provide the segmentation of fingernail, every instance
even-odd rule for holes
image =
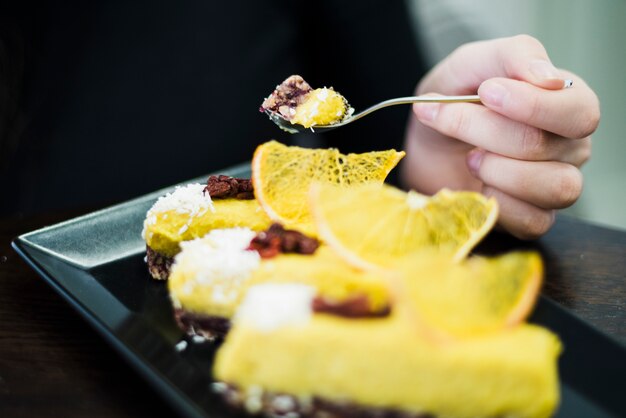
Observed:
[[[483,83],[479,89],[479,94],[483,103],[490,105],[494,107],[501,107],[506,97],[509,93],[507,89],[501,84],[494,81]]]
[[[440,104],[436,103],[419,103],[414,105],[414,111],[420,121],[427,122],[431,122],[435,120],[439,111]]]
[[[529,69],[532,74],[540,80],[553,79],[562,79],[561,75],[557,69],[548,61],[542,60],[534,60],[530,62]]]
[[[466,163],[469,170],[473,176],[478,177],[479,170],[484,156],[485,151],[477,148],[468,153],[466,159]]]

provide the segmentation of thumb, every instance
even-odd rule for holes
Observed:
[[[539,87],[542,87],[546,89],[560,89],[564,88],[567,81],[548,59],[537,59],[529,61],[528,70],[528,74],[523,74],[519,79],[523,81],[526,81]]]
[[[560,89],[564,87],[566,82],[563,74],[552,64],[544,47],[540,41],[528,35],[519,35],[514,37],[469,43],[457,49],[432,70],[419,85],[419,93],[436,91],[445,94],[472,94],[476,92],[481,83],[488,79],[496,77],[502,77],[525,81],[539,87],[547,89]]]

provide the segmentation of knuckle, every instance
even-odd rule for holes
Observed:
[[[476,48],[480,48],[481,45],[484,44],[484,41],[477,40],[475,41],[466,42],[456,47],[449,56],[455,56],[464,57],[471,56],[475,54]]]
[[[530,160],[542,160],[546,158],[547,148],[547,142],[543,130],[529,125],[524,125],[523,131],[521,137],[521,145],[522,158]]]
[[[575,121],[571,124],[567,137],[581,139],[589,136],[595,132],[600,123],[601,115],[599,99],[594,92],[589,89],[588,88],[583,97],[579,101],[575,113],[576,114]]]
[[[539,48],[543,50],[544,48],[542,43],[536,38],[528,34],[522,34],[511,37],[513,43],[521,48],[528,49],[535,49]]]
[[[451,118],[446,122],[446,126],[447,134],[454,137],[458,137],[469,131],[469,127],[470,119],[466,113],[466,112],[460,110],[459,111],[460,107],[453,107],[455,108],[448,107],[450,110],[449,117]]]
[[[575,167],[571,165],[565,165],[555,177],[554,189],[553,194],[555,197],[555,204],[560,208],[569,207],[577,201],[581,194],[583,181],[581,172]]]
[[[466,53],[467,51],[472,49],[475,44],[475,42],[468,42],[458,46],[453,50],[451,55],[457,55]]]
[[[548,60],[547,53],[542,43],[536,38],[527,34],[520,34],[509,38],[505,38],[501,54],[508,73],[515,78],[525,79],[527,75],[525,71],[522,67],[526,67],[527,63],[520,62],[520,59],[530,59],[531,57]]]
[[[526,121],[534,125],[543,125],[545,120],[546,114],[542,105],[543,104],[539,98],[539,95],[533,94],[528,96],[527,111],[527,116]]]
[[[590,160],[592,152],[592,146],[591,137],[586,137],[588,138],[583,138],[581,141],[581,145],[579,151],[579,163],[578,161],[579,166],[583,165],[584,164]]]
[[[580,118],[582,126],[580,128],[579,138],[583,138],[589,136],[595,132],[599,125],[600,119],[600,112],[599,107],[595,106],[591,106],[587,111],[583,113],[582,117]]]
[[[518,235],[519,238],[531,240],[532,239],[536,239],[542,236],[549,231],[555,221],[555,211],[551,210],[542,210],[533,213],[523,220],[522,230]]]

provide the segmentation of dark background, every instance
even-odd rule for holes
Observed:
[[[295,137],[278,130],[258,109],[261,102],[287,75],[300,74],[315,87],[332,86],[348,98],[357,111],[386,98],[411,95],[423,71],[403,1],[318,1],[314,3],[282,0],[262,1],[232,0],[228,2],[159,0],[155,1],[82,1],[50,2],[22,1],[0,7],[0,214],[24,214],[110,204],[248,160],[258,144],[270,139],[308,146],[334,146],[347,153],[401,147],[408,110],[407,106],[386,110],[353,126],[326,134]]]

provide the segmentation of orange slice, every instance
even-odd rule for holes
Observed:
[[[259,146],[255,151],[252,162],[252,180],[256,198],[270,218],[289,226],[300,225],[313,225],[307,198],[307,194],[312,181],[347,186],[362,183],[382,183],[388,174],[406,153],[393,150],[344,155],[335,149],[310,149],[293,146],[287,146],[275,141],[269,141]]]
[[[496,201],[474,192],[453,192],[445,189],[430,197],[411,191],[407,193],[387,185],[362,185],[348,189],[342,189],[330,185],[314,184],[310,192],[310,203],[319,237],[335,250],[337,254],[354,266],[366,269],[388,266],[403,257],[414,256],[425,250],[434,249],[447,255],[450,260],[457,261],[462,260],[493,226],[497,218],[498,210]]]
[[[524,321],[531,311],[537,299],[542,282],[543,268],[540,256],[533,252],[514,252],[493,258],[473,257],[457,264],[453,264],[445,257],[429,255],[405,260],[398,264],[393,287],[397,305],[405,310],[425,336],[435,341],[446,341],[474,337],[501,331],[514,326]]]

